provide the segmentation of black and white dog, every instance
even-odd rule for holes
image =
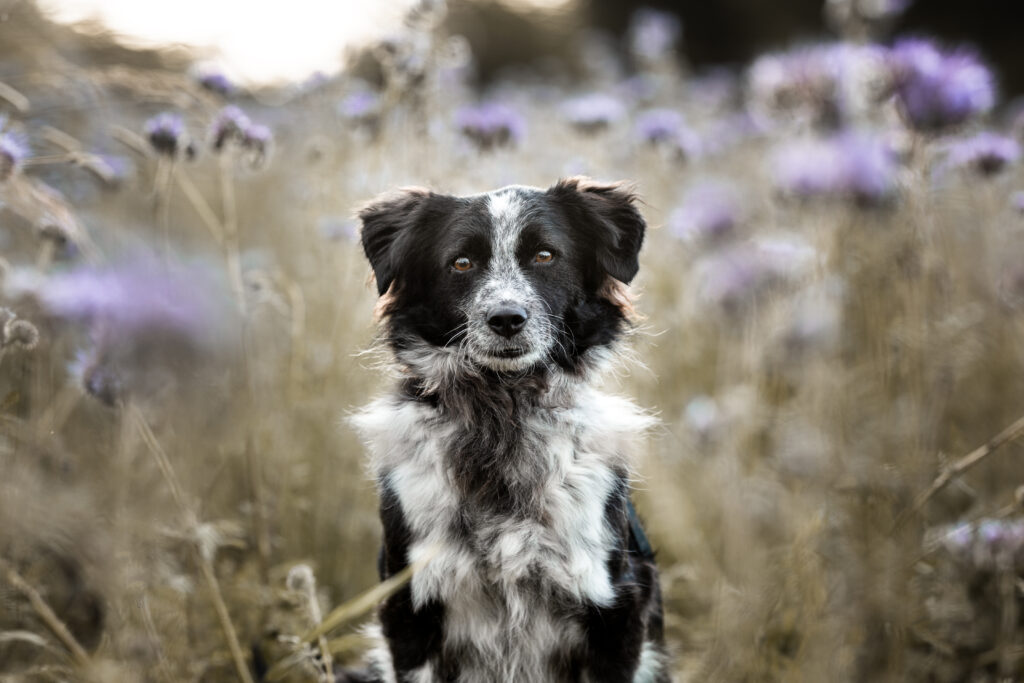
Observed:
[[[384,540],[379,569],[385,579],[426,557],[432,557],[404,588],[385,601],[379,612],[379,644],[371,654],[371,678],[385,682],[545,683],[551,681],[662,683],[670,680],[662,642],[662,607],[654,558],[629,500],[630,445],[651,423],[631,402],[596,391],[593,381],[616,358],[616,342],[629,326],[630,304],[625,285],[635,277],[645,226],[631,193],[620,186],[573,177],[546,190],[517,186],[461,198],[413,188],[379,199],[362,210],[362,244],[376,277],[385,337],[402,377],[395,391],[359,412],[353,422],[369,447],[380,493]]]

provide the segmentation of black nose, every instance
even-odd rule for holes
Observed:
[[[510,338],[517,334],[524,326],[528,318],[526,311],[518,306],[510,305],[501,305],[492,309],[488,312],[487,323],[495,332],[507,338]]]

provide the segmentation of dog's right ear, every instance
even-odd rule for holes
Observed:
[[[435,195],[428,190],[421,188],[406,188],[378,197],[359,211],[358,216],[362,222],[361,235],[361,243],[365,254],[373,270],[379,295],[383,295],[395,280],[398,263],[396,244],[402,235],[411,231],[422,219],[426,206]]]

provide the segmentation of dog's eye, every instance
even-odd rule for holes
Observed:
[[[552,262],[554,259],[554,255],[551,251],[545,250],[541,250],[535,255],[534,262],[537,263],[544,264]]]
[[[456,258],[452,264],[452,267],[457,271],[461,272],[465,272],[473,268],[473,262],[468,258],[463,256]]]

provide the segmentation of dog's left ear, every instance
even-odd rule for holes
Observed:
[[[362,224],[360,239],[365,254],[373,270],[379,295],[383,295],[396,279],[399,259],[398,245],[403,235],[413,231],[422,220],[426,207],[434,195],[428,190],[421,188],[406,188],[380,196],[357,212]]]
[[[635,206],[636,196],[624,183],[601,183],[582,177],[573,177],[561,180],[548,190],[548,194],[556,199],[565,210],[570,220],[595,246],[598,263],[608,275],[627,284],[634,278],[639,269],[638,255],[643,242],[646,226],[645,221]]]

